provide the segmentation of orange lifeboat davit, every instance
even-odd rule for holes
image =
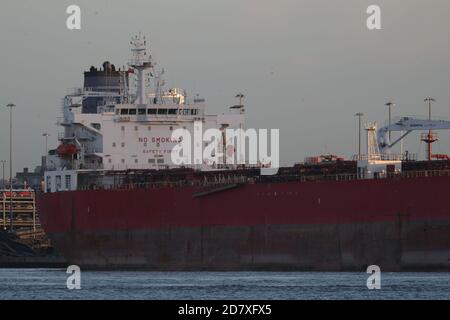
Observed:
[[[67,156],[71,156],[77,153],[78,149],[77,149],[76,145],[75,145],[71,143],[63,143],[58,146],[56,151],[58,155],[62,157]]]

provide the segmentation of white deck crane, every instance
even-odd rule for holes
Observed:
[[[450,130],[450,121],[440,120],[427,120],[409,117],[401,117],[391,124],[392,125],[387,125],[378,129],[377,134],[378,147],[380,154],[385,154],[389,153],[391,148],[403,139],[410,133],[413,131],[443,130]],[[398,131],[404,132],[400,137],[393,142],[389,141],[389,131]]]
[[[394,174],[401,172],[402,168],[401,156],[390,154],[391,148],[413,131],[450,130],[450,121],[440,120],[428,120],[410,117],[401,117],[394,120],[392,124],[377,129],[377,123],[368,123],[365,128],[367,132],[367,155],[363,157],[358,156],[357,171],[358,177],[367,178],[380,178],[385,176],[390,173]],[[390,141],[389,136],[390,131],[402,132],[401,136],[393,142]]]

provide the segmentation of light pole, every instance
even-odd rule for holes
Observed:
[[[391,108],[396,105],[392,102],[390,101],[386,103],[385,106],[388,106],[388,119],[389,129],[388,133],[389,139],[389,144],[391,144],[391,132],[390,128],[391,124],[391,110],[392,112]]]
[[[243,95],[245,94],[239,93],[235,96],[235,97],[239,99],[239,106],[243,107],[242,106],[242,101],[245,96]]]
[[[13,192],[12,194],[13,188],[13,180],[12,169],[13,165],[12,160],[12,135],[13,129],[12,131],[13,126],[12,119],[12,111],[14,106],[15,108],[15,104],[9,103],[6,107],[10,108],[10,150],[9,154],[10,176],[10,200],[9,204],[10,214],[10,230],[12,233],[13,229],[13,211],[12,204]]]
[[[46,170],[47,166],[48,147],[48,137],[51,135],[48,133],[43,133],[43,135],[45,138],[45,152],[44,157],[45,155],[44,171]]]
[[[242,161],[242,157],[244,156],[245,158],[245,152],[244,150],[244,155],[242,155],[242,140],[243,136],[242,129],[242,124],[240,121],[239,127],[240,131],[239,132],[239,153],[237,156],[237,160],[240,164]],[[242,102],[245,97],[244,94],[240,93],[238,93],[235,97],[239,99],[239,103],[238,107],[241,115],[243,112],[243,106]]]
[[[5,166],[6,160],[0,160],[0,161],[2,164],[2,188],[5,189]]]
[[[0,160],[2,164],[2,174],[3,172],[2,179],[2,189],[6,189],[5,178],[5,166],[6,160]],[[3,229],[6,230],[6,215],[4,210],[3,213]]]
[[[429,119],[430,121],[431,119],[431,106],[432,102],[433,102],[437,101],[433,98],[429,97],[425,99],[424,98],[424,102],[428,102]]]
[[[360,112],[355,114],[359,119],[358,140],[358,160],[361,160],[361,132],[362,122],[362,118],[364,115],[363,113]]]

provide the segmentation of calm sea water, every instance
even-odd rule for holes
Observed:
[[[0,269],[0,299],[450,299],[450,273],[381,273],[381,290],[368,290],[366,284],[368,274],[362,273],[286,272],[120,272],[83,271],[81,275],[81,290],[68,290],[66,286],[67,275],[65,269]]]

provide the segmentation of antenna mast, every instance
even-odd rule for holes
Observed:
[[[157,104],[162,104],[164,103],[163,96],[163,88],[165,84],[165,82],[162,76],[165,74],[164,67],[160,72],[156,72],[155,70],[155,98],[154,103]]]

